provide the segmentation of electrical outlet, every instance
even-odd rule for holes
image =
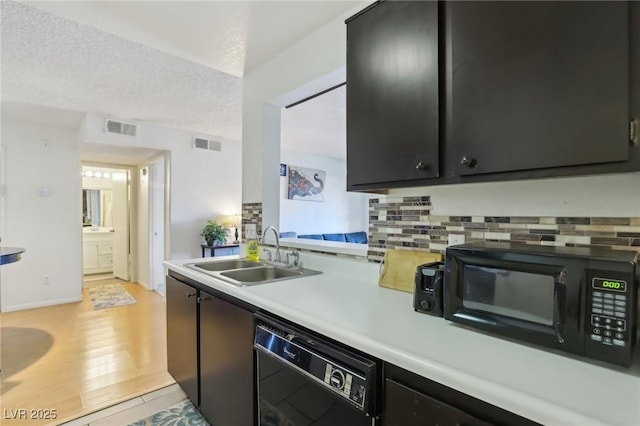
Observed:
[[[449,234],[448,239],[448,244],[451,245],[455,245],[464,244],[465,242],[465,235],[463,234]]]
[[[43,285],[49,285],[51,284],[50,279],[51,278],[47,275],[45,275],[43,279]]]

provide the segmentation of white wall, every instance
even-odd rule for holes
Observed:
[[[2,143],[6,150],[6,175],[7,195],[2,199],[5,213],[2,246],[18,246],[26,249],[21,261],[1,267],[2,312],[81,300],[82,276],[82,255],[81,168],[76,132],[72,129],[63,128],[23,121],[15,117],[2,116]],[[40,196],[39,188],[47,188],[49,196]],[[44,275],[49,277],[50,285],[43,285]]]
[[[5,157],[6,157],[5,150],[6,149],[2,144],[2,139],[0,136],[0,240],[4,235],[4,230],[6,229],[5,222],[6,217],[5,208],[6,201],[5,203],[6,168]],[[2,290],[2,275],[0,271],[0,312],[3,305],[2,298],[3,291]]]
[[[170,245],[167,259],[179,259],[201,257],[200,243],[202,239],[200,233],[208,219],[222,215],[237,214],[241,213],[241,194],[242,164],[240,142],[217,138],[222,144],[222,152],[193,149],[192,144],[193,134],[148,123],[140,123],[138,127],[138,136],[134,141],[131,138],[103,133],[104,116],[90,112],[84,119],[80,132],[83,143],[99,143],[120,146],[161,149],[171,152],[170,184],[171,188],[170,205]],[[141,242],[138,253],[143,253],[145,248]],[[146,225],[139,222],[139,228]],[[143,272],[139,270],[141,278]]]
[[[3,217],[2,245],[26,247],[27,251],[21,261],[0,268],[2,311],[9,311],[81,300],[82,279],[81,174],[80,143],[98,143],[123,146],[132,144],[128,139],[106,136],[102,131],[104,117],[91,113],[86,115],[80,129],[54,127],[17,117],[2,117],[2,143],[6,153],[6,173],[7,195],[2,199]],[[200,257],[201,230],[210,217],[241,212],[241,149],[238,142],[222,140],[222,152],[196,150],[192,148],[192,134],[155,125],[140,124],[141,132],[135,143],[139,146],[170,151],[171,163],[170,247],[168,259]],[[144,256],[145,247],[134,239],[131,249]],[[50,196],[39,196],[39,187],[47,187]],[[49,277],[51,285],[42,285],[45,274]],[[135,181],[131,191],[138,191]],[[144,274],[146,269],[140,267],[138,272]],[[138,265],[132,265],[133,275]],[[146,226],[146,221],[137,227]]]
[[[104,178],[86,177],[82,177],[82,189],[113,189],[112,178]]]
[[[431,215],[515,216],[615,217],[640,217],[640,172],[630,173],[502,182],[448,185],[393,190],[389,191],[389,196],[430,195],[432,204]]]
[[[300,234],[334,233],[364,231],[368,231],[368,194],[346,193],[346,161],[338,159],[284,150],[281,154],[281,162],[290,165],[324,170],[327,174],[323,193],[325,202],[306,201],[298,199],[292,200],[287,199],[287,177],[280,177],[280,231],[294,231]]]
[[[344,81],[346,56],[346,32],[345,19],[365,7],[372,2],[363,2],[344,15],[337,18],[284,51],[243,78],[243,132],[242,155],[243,172],[242,185],[242,202],[263,202],[263,224],[278,223],[278,206],[279,180],[277,172],[279,165],[279,139],[270,137],[279,131],[280,123],[279,108],[310,95]]]

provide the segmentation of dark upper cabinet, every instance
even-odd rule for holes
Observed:
[[[624,2],[448,2],[445,7],[447,43],[447,107],[449,160],[451,174],[465,175],[622,161],[629,158],[629,39],[628,4]]]
[[[371,190],[424,185],[550,177],[640,170],[640,143],[630,143],[630,121],[640,113],[640,2],[609,1],[523,2],[454,1],[440,2],[382,1],[374,4],[347,20],[347,190]]]
[[[383,182],[398,182],[439,176],[438,4],[434,2],[381,2],[372,6],[364,13],[354,16],[347,23],[347,185],[349,189],[358,189],[359,185]]]

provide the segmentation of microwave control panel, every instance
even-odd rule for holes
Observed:
[[[587,333],[588,338],[593,342],[606,346],[625,348],[629,346],[631,341],[631,333],[635,330],[631,330],[631,310],[629,284],[624,280],[595,276],[591,278],[590,289],[587,297],[591,300],[587,301],[590,324],[588,325],[590,333]]]

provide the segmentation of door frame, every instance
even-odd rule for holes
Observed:
[[[148,289],[156,291],[161,290],[166,284],[164,280],[164,262],[168,257],[169,220],[168,216],[170,203],[168,199],[170,184],[168,173],[169,167],[169,153],[167,152],[151,159],[146,165],[149,171],[148,204],[148,240],[149,254],[147,267],[148,271]]]
[[[127,176],[127,185],[129,197],[127,210],[128,230],[128,235],[129,241],[127,257],[127,266],[129,281],[133,282],[136,281],[137,276],[135,267],[137,259],[137,254],[135,249],[135,236],[137,228],[137,222],[135,213],[137,205],[137,198],[136,181],[131,177],[135,175],[136,167],[122,164],[103,163],[99,162],[85,161],[81,161],[81,166],[113,169],[126,172]],[[82,270],[80,275],[84,276],[84,270]],[[81,191],[83,189],[81,183]]]
[[[124,169],[114,169],[125,173],[126,178],[125,180],[124,187],[120,187],[120,191],[124,190],[125,203],[124,207],[126,222],[124,228],[127,230],[125,232],[126,242],[125,246],[126,254],[124,261],[125,270],[123,275],[117,273],[120,266],[114,257],[113,266],[113,275],[118,278],[130,281],[131,277],[131,234],[130,230],[131,226],[131,175],[131,171]],[[117,247],[118,245],[116,240],[120,237],[113,213],[113,207],[112,208],[112,217],[114,217],[114,222],[113,224],[115,229],[113,245],[114,253],[117,253]],[[114,181],[113,190],[113,202],[111,206],[115,206],[116,185]]]

